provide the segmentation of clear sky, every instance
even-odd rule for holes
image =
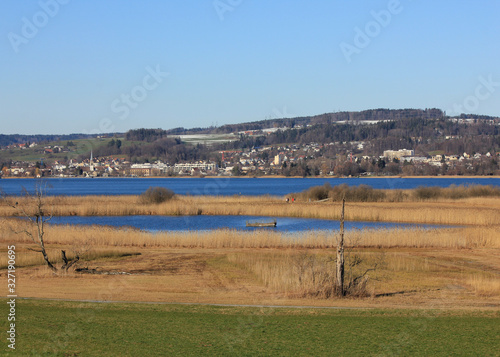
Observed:
[[[364,1],[338,0],[321,1],[273,0],[157,0],[137,1],[115,0],[1,0],[0,8],[0,134],[46,134],[110,132],[145,127],[149,128],[202,127],[281,117],[304,116],[336,111],[353,111],[377,108],[440,108],[453,115],[462,112],[500,116],[500,1],[494,0],[380,0]]]

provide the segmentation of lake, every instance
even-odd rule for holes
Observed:
[[[274,218],[265,217],[247,216],[207,216],[203,215],[193,216],[169,216],[139,215],[137,216],[75,216],[53,217],[50,223],[55,224],[84,225],[95,225],[119,227],[124,227],[126,226],[152,232],[165,231],[197,231],[223,229],[225,228],[230,229],[245,230],[249,231],[257,229],[263,229],[281,232],[300,232],[312,230],[330,231],[339,230],[341,222],[333,220],[327,220],[283,217],[277,217],[277,227],[273,228],[258,228],[246,227],[246,221],[270,221]],[[406,228],[419,227],[432,228],[444,226],[410,224],[379,222],[355,222],[349,221],[345,223],[345,230],[362,229],[374,229],[399,227]]]
[[[136,195],[141,193],[151,186],[157,186],[166,187],[178,194],[203,195],[247,195],[252,196],[269,194],[267,195],[283,196],[290,193],[303,191],[313,186],[322,185],[327,182],[333,185],[346,184],[350,186],[367,185],[379,189],[410,189],[422,186],[432,186],[447,187],[451,185],[470,185],[474,184],[500,186],[500,178],[463,178],[457,177],[447,178],[240,178],[219,177],[215,178],[65,178],[51,178],[43,180],[48,184],[48,195]],[[8,194],[19,195],[24,186],[28,191],[33,191],[36,180],[32,179],[0,179],[0,190]]]

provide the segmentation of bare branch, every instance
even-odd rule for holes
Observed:
[[[78,263],[76,262],[80,260],[78,259],[80,259],[78,255],[77,255],[73,261],[68,264],[67,268],[66,266],[66,271],[70,268],[76,263]]]
[[[35,249],[28,247],[25,249],[32,251],[40,253],[43,251]]]
[[[44,239],[45,229],[44,224],[52,218],[52,214],[46,214],[44,207],[44,196],[47,185],[39,182],[35,183],[35,190],[33,194],[31,194],[23,187],[22,191],[23,199],[14,201],[6,195],[2,195],[2,201],[8,203],[9,206],[17,211],[18,215],[24,217],[28,223],[32,225],[34,233],[27,229],[25,229],[19,232],[25,234],[36,244],[40,247],[40,250],[48,267],[57,273],[57,268],[52,264],[46,252]],[[23,204],[19,204],[20,200]]]
[[[65,270],[66,271],[72,266],[79,260],[79,256],[77,254],[75,258],[75,259],[70,262],[68,260],[66,256],[66,252],[63,250],[61,250],[61,253],[64,264],[65,265],[61,266],[61,270]]]

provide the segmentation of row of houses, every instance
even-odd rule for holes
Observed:
[[[149,163],[139,164],[134,164],[130,166],[130,176],[159,176],[174,173],[180,175],[188,175],[203,174],[214,173],[217,171],[218,167],[216,163],[203,161],[199,162],[189,163],[175,164],[172,166],[166,164],[159,161],[153,164]]]

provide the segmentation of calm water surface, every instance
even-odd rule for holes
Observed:
[[[203,195],[246,195],[250,196],[261,195],[267,195],[283,196],[290,193],[303,191],[313,186],[322,185],[327,182],[333,185],[346,184],[350,186],[368,185],[374,188],[383,189],[409,189],[421,186],[432,186],[447,187],[451,185],[470,185],[475,184],[500,186],[500,178],[233,178],[222,177],[218,178],[78,178],[52,178],[44,180],[48,185],[47,195],[136,195],[141,193],[151,186],[157,186],[169,188],[178,194]],[[24,187],[29,191],[34,191],[35,179],[0,179],[0,190],[8,194],[19,195]]]
[[[139,216],[75,216],[53,217],[50,223],[55,224],[86,225],[97,225],[119,227],[128,226],[151,232],[162,231],[193,231],[223,229],[224,228],[242,230],[267,229],[282,232],[298,232],[312,230],[325,230],[329,231],[338,230],[341,222],[332,220],[309,219],[299,218],[277,217],[277,228],[258,228],[246,227],[246,221],[261,221],[266,222],[270,221],[274,218],[250,216],[207,216],[203,215],[195,216]],[[345,222],[345,230],[362,229],[374,229],[400,227],[404,228],[419,227],[431,228],[439,226],[393,223],[381,222]]]

